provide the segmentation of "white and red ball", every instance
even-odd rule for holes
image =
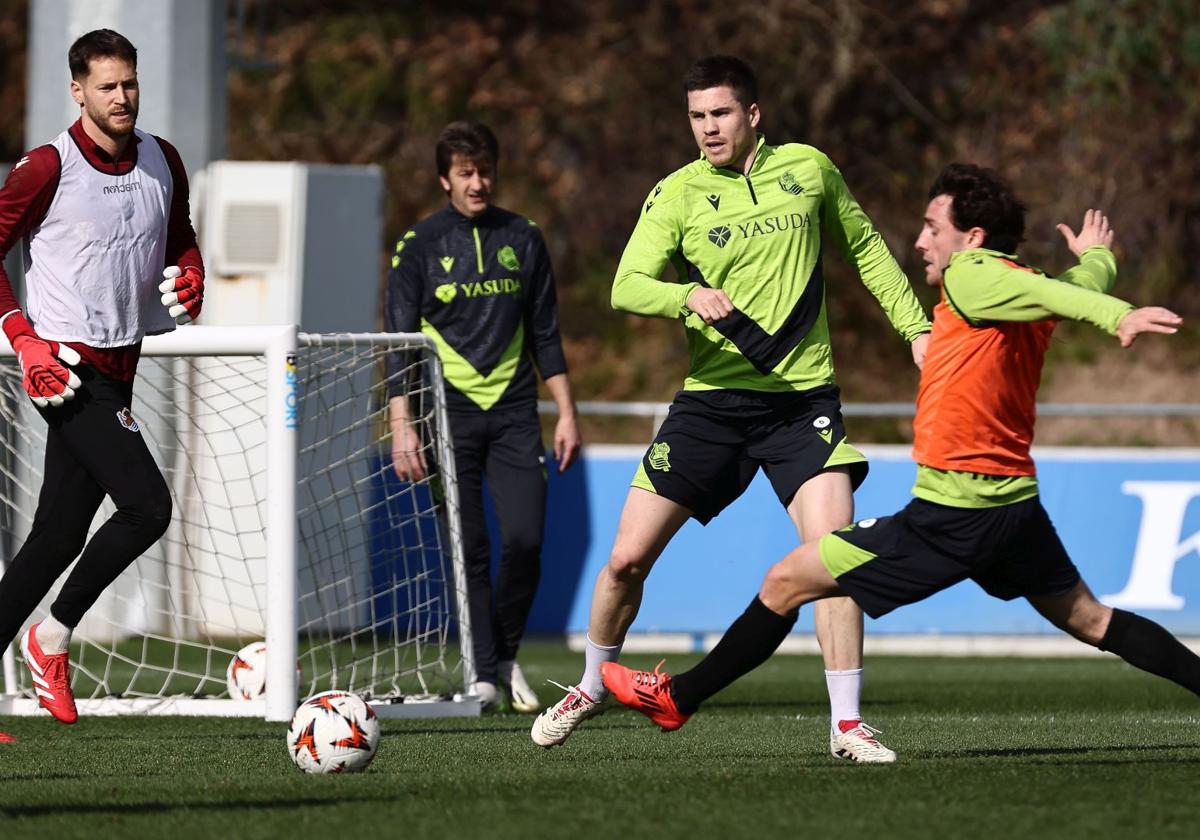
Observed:
[[[227,668],[226,680],[229,696],[236,700],[258,700],[264,695],[266,684],[266,644],[262,640],[244,646],[233,656]]]
[[[287,736],[287,743],[289,754],[298,767],[305,772],[320,774],[328,773],[359,772],[366,769],[373,759],[379,743],[380,731],[378,719],[370,706],[357,696],[346,692],[334,690],[320,693],[309,698],[300,705],[292,719]]]

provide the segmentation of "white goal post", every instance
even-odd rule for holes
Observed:
[[[455,476],[440,361],[431,342],[422,334],[301,334],[295,326],[217,327],[191,326],[145,340],[131,410],[172,490],[171,529],[108,589],[75,632],[72,651],[73,683],[81,714],[187,714],[257,716],[273,721],[289,720],[300,697],[332,687],[360,693],[384,716],[478,715],[480,702],[468,691],[475,680]],[[46,426],[23,391],[19,366],[0,336],[0,571],[10,562],[29,531],[40,485]],[[398,392],[408,397],[432,473],[423,482],[400,482],[391,469],[387,398]],[[266,639],[266,691],[258,699],[235,699],[225,690],[226,669],[239,647]],[[25,667],[16,660],[15,643],[5,650],[0,714],[38,713]],[[97,528],[114,510],[106,499],[91,526]],[[57,586],[26,625],[45,615]]]

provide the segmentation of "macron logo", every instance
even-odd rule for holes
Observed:
[[[102,192],[106,195],[116,194],[133,191],[141,191],[141,186],[140,182],[131,182],[114,185],[104,186]]]

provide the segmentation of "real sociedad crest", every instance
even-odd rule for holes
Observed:
[[[804,189],[796,180],[792,173],[788,172],[781,176],[778,180],[779,185],[782,190],[797,196],[801,195]]]
[[[132,432],[136,433],[140,431],[140,427],[127,406],[118,411],[116,415],[119,422],[124,428]]]

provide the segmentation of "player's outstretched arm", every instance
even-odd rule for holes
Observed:
[[[1101,292],[1083,282],[1065,282],[1047,277],[1035,270],[1001,258],[980,256],[957,261],[952,259],[943,282],[947,297],[956,311],[973,324],[1001,321],[1024,322],[1048,319],[1062,319],[1088,322],[1114,336],[1117,324],[1134,307],[1129,303]],[[1111,261],[1111,251],[1093,247],[1087,257],[1105,255]],[[1082,263],[1076,270],[1084,268]]]
[[[1122,318],[1117,327],[1117,337],[1123,348],[1131,347],[1138,336],[1144,333],[1175,334],[1184,320],[1175,313],[1162,307],[1142,307],[1131,311]]]

